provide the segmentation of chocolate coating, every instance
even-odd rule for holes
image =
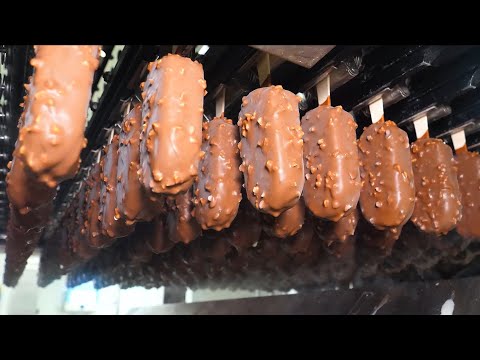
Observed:
[[[56,194],[56,188],[51,188],[39,182],[36,177],[29,173],[26,169],[22,160],[17,156],[18,152],[17,149],[14,153],[14,157],[10,165],[10,170],[6,177],[6,181],[7,187],[6,191],[10,204],[14,206],[18,211],[21,214],[25,215],[31,211],[39,208],[50,202],[52,202]]]
[[[465,152],[457,155],[456,160],[458,172],[458,180],[461,193],[463,208],[463,214],[461,219],[457,225],[457,232],[462,236],[466,238],[480,238],[480,157],[478,152]]]
[[[10,222],[7,224],[7,236],[5,254],[6,252],[5,268],[3,281],[6,286],[12,287],[16,286],[27,264],[27,261],[35,249],[41,236],[41,231],[32,231],[26,232],[18,228]]]
[[[77,230],[78,228],[75,223],[76,213],[76,207],[78,204],[78,192],[72,200],[69,205],[63,216],[61,223],[60,222],[61,227],[65,227],[67,231],[67,235],[65,239],[67,242],[67,246],[73,255],[75,255],[74,249],[76,245],[74,243],[78,241],[77,234]],[[78,257],[74,256],[77,261]]]
[[[303,147],[303,132],[300,125],[298,105],[299,99],[292,93],[285,90],[280,86],[269,87],[256,89],[244,97],[238,123],[241,135],[241,141],[239,145],[242,162],[240,169],[243,173],[248,200],[259,210],[276,217],[296,204],[300,197],[304,184]]]
[[[288,254],[294,256],[298,254],[306,254],[309,250],[313,241],[315,241],[314,237],[314,233],[313,224],[310,218],[310,221],[305,221],[304,227],[302,226],[301,230],[296,233],[295,236],[288,238],[283,244],[284,251]]]
[[[89,188],[86,207],[86,216],[85,227],[88,243],[91,247],[98,248],[109,246],[111,243],[111,239],[103,235],[101,230],[102,226],[100,215],[100,198],[101,176],[101,171],[100,164],[96,163],[92,168],[87,185]]]
[[[411,220],[419,229],[428,233],[433,233],[437,235],[446,234],[455,227],[462,215],[462,206],[460,200],[461,196],[457,178],[457,173],[454,163],[453,153],[450,147],[441,140],[437,139],[428,138],[418,140],[413,143],[411,149],[416,194],[415,201],[415,205]]]
[[[72,250],[75,254],[77,256],[84,261],[87,261],[93,258],[98,255],[99,251],[99,249],[98,248],[94,248],[89,245],[85,236],[85,235],[79,236],[81,235],[76,235],[81,237],[78,240],[74,242],[74,246]]]
[[[326,248],[337,257],[342,257],[343,252],[345,249],[342,244],[346,243],[354,236],[360,216],[358,208],[356,208],[343,217],[338,222],[318,220],[315,223],[315,229],[317,234],[324,246]],[[348,248],[350,245],[344,245]]]
[[[12,161],[6,165],[10,170],[6,177],[6,182],[7,186],[6,190],[10,205],[10,217],[14,225],[26,231],[36,227],[40,227],[46,224],[51,213],[53,205],[52,203],[56,193],[56,189],[49,187],[42,183],[25,167],[24,162],[19,156],[19,140],[17,139]],[[26,111],[23,111],[18,122],[18,126],[21,130],[25,123]],[[25,102],[23,107],[28,107],[29,101],[29,96],[24,96]],[[26,90],[30,89],[30,85],[26,85]]]
[[[302,227],[304,223],[305,217],[305,205],[303,199],[300,199],[294,206],[288,209],[275,218],[275,217],[265,214],[264,220],[266,220],[264,227],[265,232],[269,235],[279,238],[284,238],[295,235]]]
[[[225,256],[231,251],[232,247],[229,242],[222,238],[223,237],[216,236],[212,237],[205,237],[200,240],[202,241],[197,240],[190,245],[193,246],[193,253],[198,256],[206,263],[212,263],[220,265],[224,265],[225,261]]]
[[[154,194],[163,194],[174,195],[185,192],[190,188],[197,174],[199,161],[201,154],[203,108],[203,99],[206,83],[203,77],[203,68],[201,64],[180,56],[169,54],[161,59],[149,64],[149,73],[144,86],[143,99],[143,128],[140,155],[142,175],[142,181],[146,189]]]
[[[165,216],[161,215],[155,217],[151,223],[149,223],[149,227],[145,230],[146,244],[147,246],[153,253],[158,254],[167,252],[172,249],[175,243],[169,239],[168,234]]]
[[[136,237],[130,237],[124,240],[126,241],[128,263],[132,264],[136,264],[145,263],[149,262],[152,258],[153,254],[149,248],[146,243],[146,238]]]
[[[200,226],[192,214],[194,206],[193,200],[192,189],[189,189],[186,193],[177,195],[174,199],[170,199],[170,207],[171,209],[168,213],[167,218],[168,238],[174,242],[182,242],[188,244],[201,234],[201,228]]]
[[[20,212],[10,203],[10,220],[14,226],[26,232],[33,230],[39,230],[45,227],[47,224],[53,211],[53,202],[49,202],[44,205],[28,212],[29,213],[23,214]]]
[[[6,256],[4,278],[4,284],[12,287],[16,285],[26,266],[28,259],[35,249],[41,236],[43,227],[47,224],[53,209],[53,200],[56,194],[56,189],[39,182],[37,178],[26,169],[24,162],[19,155],[25,154],[25,146],[20,147],[20,139],[17,139],[16,148],[13,154],[13,160],[7,166],[10,170],[6,177],[6,190],[10,203],[10,216],[7,225],[7,239],[5,249]],[[18,124],[21,131],[25,124],[26,111],[23,111]],[[26,95],[24,107],[28,106],[29,101]],[[31,85],[26,85],[27,91]]]
[[[258,213],[249,202],[244,202],[237,216],[229,229],[231,235],[227,237],[228,242],[237,249],[238,252],[242,252],[249,248],[260,240],[260,238],[262,231],[262,223]]]
[[[335,223],[333,230],[334,235],[335,233],[335,238],[342,242],[346,241],[350,237],[354,235],[358,223],[359,217],[359,212],[356,207],[354,210]]]
[[[30,61],[34,71],[30,88],[28,105],[26,109],[25,122],[19,133],[18,142],[18,154],[30,171],[37,175],[39,181],[54,189],[59,182],[73,177],[77,172],[80,161],[80,152],[86,145],[84,133],[86,119],[94,73],[98,66],[99,46],[93,45],[86,46],[82,45],[62,46],[54,45],[37,45],[36,50],[36,57]]]
[[[390,254],[396,242],[399,238],[403,229],[403,225],[395,227],[390,227],[380,230],[371,225],[366,219],[360,218],[357,226],[358,232],[362,236],[359,236],[360,248],[364,249],[366,254],[370,252],[374,259],[378,255],[383,259],[385,256]]]
[[[391,227],[400,227],[408,221],[413,211],[415,199],[415,190],[408,136],[406,132],[397,127],[394,122],[381,120],[365,129],[359,140],[361,175],[363,186],[360,196],[360,204],[363,215],[372,225],[381,230]]]
[[[100,214],[102,225],[102,231],[103,235],[113,238],[117,238],[127,236],[135,229],[131,226],[126,225],[125,220],[120,215],[117,206],[116,192],[118,179],[117,171],[118,163],[118,158],[119,136],[115,135],[113,138],[111,143],[104,148],[105,155],[101,160],[100,164],[101,170],[100,203]]]
[[[240,159],[238,147],[239,137],[238,130],[231,120],[218,116],[208,123],[204,123],[202,150],[205,154],[199,165],[200,171],[196,181],[195,192],[195,217],[203,230],[212,229],[219,231],[230,226],[237,214],[240,202],[242,198],[241,192],[242,174],[239,169]]]
[[[350,114],[340,107],[320,106],[304,114],[302,121],[302,128],[304,132],[304,149],[305,175],[306,179],[303,194],[306,206],[316,216],[330,220],[337,221],[356,208],[360,196],[361,186],[358,151],[355,132],[357,125]]]
[[[117,207],[120,216],[130,225],[138,221],[151,221],[155,215],[155,208],[149,198],[140,180],[139,175],[141,175],[140,160],[140,137],[142,129],[142,117],[140,104],[135,104],[134,107],[124,119],[122,125],[122,131],[119,138],[119,147],[118,160],[116,193]]]
[[[89,260],[98,254],[99,250],[95,248],[89,247],[87,239],[87,232],[84,225],[86,220],[87,210],[86,212],[87,203],[88,191],[88,186],[84,183],[81,188],[77,196],[75,211],[74,217],[75,215],[74,224],[75,228],[74,233],[72,240],[72,251],[76,256],[85,261]]]

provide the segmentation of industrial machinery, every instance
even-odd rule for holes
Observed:
[[[249,137],[241,132],[250,114],[244,115],[254,89],[278,85],[296,96],[298,103],[297,122],[306,123],[306,114],[319,106],[338,106],[356,122],[356,138],[360,139],[365,129],[381,117],[407,133],[410,144],[425,136],[442,140],[458,160],[462,153],[474,153],[480,144],[480,47],[463,45],[362,46],[326,45],[315,46],[223,45],[102,45],[93,78],[84,134],[87,141],[80,154],[81,164],[73,177],[57,181],[50,211],[45,210],[47,218],[32,236],[27,230],[20,237],[12,227],[12,211],[7,194],[8,163],[21,152],[14,151],[18,137],[26,84],[33,73],[32,61],[36,56],[33,45],[0,45],[1,64],[0,99],[0,238],[6,243],[7,263],[4,282],[15,287],[29,254],[38,246],[42,252],[38,281],[41,287],[64,275],[68,275],[68,286],[73,287],[92,280],[98,289],[117,283],[123,288],[134,286],[201,289],[240,289],[288,292],[292,288],[299,293],[275,299],[247,300],[258,314],[272,301],[274,313],[367,313],[387,311],[386,302],[395,303],[395,297],[425,285],[428,290],[450,296],[448,286],[465,288],[466,281],[480,273],[480,237],[457,226],[460,216],[447,231],[428,231],[407,215],[403,224],[377,226],[374,219],[365,217],[369,195],[361,194],[358,209],[347,207],[338,219],[327,219],[314,213],[303,190],[307,208],[298,229],[284,236],[272,230],[278,218],[250,200],[251,186],[242,186],[238,214],[229,225],[217,229],[197,224],[196,232],[186,241],[179,240],[183,233],[178,228],[178,218],[195,222],[193,200],[185,211],[173,191],[162,199],[154,190],[151,197],[165,202],[152,220],[125,222],[132,227],[98,246],[81,240],[85,206],[105,200],[86,196],[84,191],[93,189],[92,174],[99,159],[103,176],[111,166],[106,154],[116,140],[125,146],[125,121],[135,106],[139,106],[145,126],[155,110],[153,88],[168,81],[154,74],[156,67],[160,73],[169,53],[201,63],[206,84],[203,102],[203,125],[222,115],[231,120],[243,143],[239,153],[244,156]],[[480,193],[480,167],[471,190],[462,192],[463,219],[480,218],[480,206],[472,192]],[[217,308],[207,306],[199,310],[178,310],[185,313],[242,312],[242,301],[231,302],[233,310],[228,310],[228,302]],[[356,213],[353,228],[344,236],[339,236],[337,222],[352,211]],[[362,175],[363,189],[376,175],[365,169]],[[463,185],[462,167],[455,162],[455,183],[458,169],[460,189]],[[316,171],[300,173],[306,184]],[[14,237],[24,239],[26,246],[13,245]],[[268,114],[268,106],[258,105],[258,114]],[[440,216],[429,213],[436,230]],[[308,133],[315,129],[303,127],[304,148]],[[372,211],[379,211],[384,204],[378,199]],[[371,305],[362,311],[358,298]],[[180,158],[190,151],[184,147],[178,149]],[[161,158],[159,162],[172,163],[178,158]],[[421,198],[420,185],[416,184],[416,201]],[[363,289],[384,289],[388,287],[396,291],[390,292]],[[410,301],[404,311],[415,312]],[[418,181],[435,183],[433,176]],[[360,166],[366,167],[367,160],[360,156]],[[24,106],[26,122],[31,115]],[[322,200],[321,206],[328,207],[329,200]],[[291,306],[292,301],[301,302],[302,306]],[[430,186],[426,196],[434,197]],[[465,312],[479,312],[467,306]],[[396,305],[390,312],[401,313]],[[115,207],[115,222],[120,218]],[[244,176],[250,176],[250,170],[245,169]],[[112,196],[108,188],[103,196]],[[177,232],[171,229],[177,220]],[[35,197],[33,184],[29,189]],[[322,138],[317,144],[322,149]]]

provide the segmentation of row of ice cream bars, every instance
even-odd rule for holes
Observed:
[[[439,235],[444,234],[455,228],[463,237],[480,237],[480,158],[476,152],[458,152],[455,158],[452,149],[441,140],[424,137],[410,144],[407,134],[393,122],[380,119],[364,129],[360,139],[355,138],[357,125],[352,116],[340,106],[332,107],[328,99],[300,119],[297,96],[278,85],[258,88],[243,98],[237,125],[219,113],[212,121],[204,122],[203,103],[206,87],[202,65],[188,58],[170,54],[149,64],[147,80],[141,84],[142,102],[132,102],[122,121],[121,132],[111,137],[87,178],[82,233],[91,248],[107,247],[115,239],[132,233],[136,222],[149,221],[168,212],[176,212],[176,241],[189,242],[198,234],[193,228],[220,230],[228,228],[236,216],[243,193],[257,211],[272,217],[275,237],[293,236],[303,225],[305,208],[316,217],[335,222],[351,217],[358,204],[367,221],[394,239],[398,238],[403,225],[410,220],[422,231]],[[35,47],[36,56],[30,61],[35,70],[29,82],[19,126],[19,134],[7,177],[7,192],[10,203],[10,215],[7,233],[7,246],[32,248],[50,219],[58,183],[75,176],[80,166],[80,152],[86,145],[84,130],[94,72],[98,66],[99,46],[39,46]]]

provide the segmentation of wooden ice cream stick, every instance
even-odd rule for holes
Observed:
[[[414,126],[417,139],[422,139],[429,138],[428,122],[428,118],[426,114],[414,121]]]
[[[331,104],[330,91],[330,76],[328,75],[316,84],[317,98],[319,106],[320,105],[330,106]]]
[[[451,137],[454,149],[455,149],[455,154],[464,153],[468,151],[467,149],[465,132],[463,129],[459,131],[451,134]]]
[[[383,119],[384,119],[384,114],[383,99],[381,96],[379,99],[369,104],[369,107],[371,118],[372,123],[375,123]]]
[[[224,87],[223,86],[216,98],[216,115],[217,117],[221,117],[224,113],[225,107],[225,98],[226,88]]]

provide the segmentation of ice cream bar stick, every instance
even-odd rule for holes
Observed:
[[[452,142],[455,150],[455,153],[458,154],[467,152],[466,138],[464,130],[459,131],[452,134],[451,135]]]
[[[429,137],[428,123],[428,119],[426,114],[420,118],[414,121],[414,126],[417,139],[424,139]]]
[[[328,74],[326,77],[319,82],[316,86],[318,104],[321,105],[329,106],[331,105],[330,92],[330,77]]]
[[[216,98],[216,116],[219,117],[223,115],[225,108],[225,96],[226,90],[224,86],[221,91],[219,93]]]
[[[369,107],[372,123],[375,123],[379,121],[384,118],[384,113],[383,100],[380,96],[380,98],[369,105]]]

